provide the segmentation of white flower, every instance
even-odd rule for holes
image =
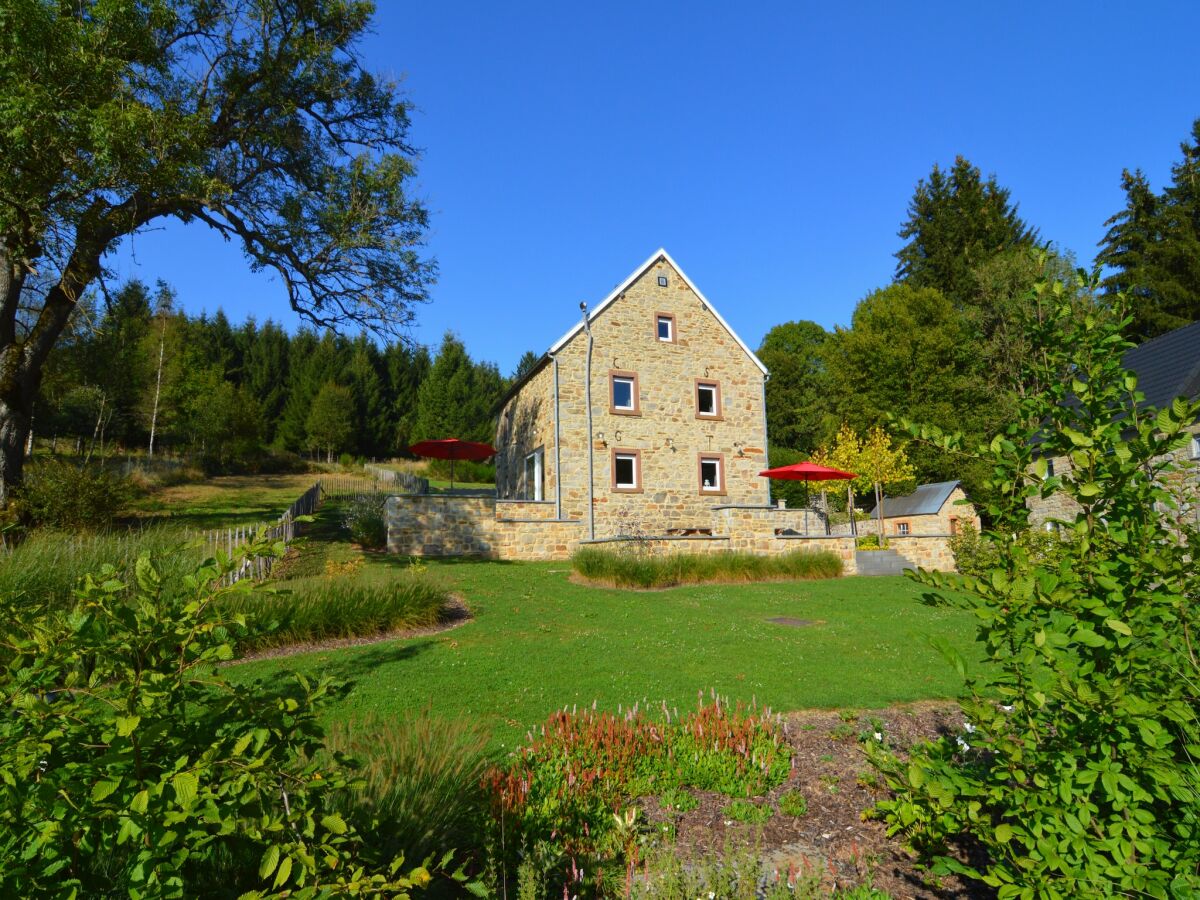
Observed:
[[[956,737],[956,741],[958,745],[961,749],[965,751],[970,749],[969,744],[960,736]]]
[[[973,734],[976,730],[974,725],[967,720],[964,724],[964,730],[969,734]]]
[[[881,732],[875,731],[873,737],[878,742],[882,742],[883,736]]]
[[[1014,707],[1011,705],[1005,705],[1001,704],[1000,707],[1005,713],[1011,713]]]

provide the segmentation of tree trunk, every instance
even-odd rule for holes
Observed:
[[[879,526],[878,525],[879,545],[882,549],[885,543],[884,520],[883,494],[880,484],[876,482],[875,488]]]
[[[153,458],[156,428],[161,388],[165,341],[166,318],[164,316],[160,338],[160,349],[158,362],[157,373],[149,440],[148,456]]]
[[[22,479],[26,446],[31,427],[33,402],[36,394],[36,386],[31,378],[25,377],[18,371],[10,371],[0,379],[0,507],[7,505],[12,488],[18,485]]]

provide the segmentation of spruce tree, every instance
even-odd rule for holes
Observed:
[[[327,462],[332,462],[335,455],[349,447],[354,435],[353,406],[353,397],[350,390],[333,382],[326,382],[314,397],[306,423],[306,428],[309,444],[314,449],[324,451]]]
[[[809,321],[796,321],[774,326],[764,337],[757,354],[772,373],[766,387],[766,401],[769,438],[773,446],[811,452],[826,438],[833,425],[825,383],[825,366],[821,351],[829,335],[819,324]]]
[[[993,174],[984,180],[979,169],[959,155],[948,172],[935,164],[929,178],[919,181],[909,205],[908,217],[898,234],[907,242],[897,253],[896,279],[917,288],[935,288],[962,307],[977,290],[973,270],[999,252],[1016,247],[1034,247],[1038,242],[1038,232],[1021,219],[1007,189],[1000,186]]]

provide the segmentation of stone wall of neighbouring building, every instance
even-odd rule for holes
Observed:
[[[1200,459],[1193,457],[1193,448],[1190,442],[1178,448],[1169,456],[1176,470],[1167,474],[1164,480],[1167,487],[1176,495],[1183,515],[1195,519],[1200,516]],[[1032,525],[1040,527],[1049,521],[1072,522],[1082,509],[1073,499],[1062,492],[1057,492],[1047,497],[1034,497],[1027,500]],[[1053,457],[1053,475],[1060,477],[1069,476],[1074,469],[1070,457]],[[1192,435],[1200,435],[1200,423],[1191,429]]]

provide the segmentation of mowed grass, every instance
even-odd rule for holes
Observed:
[[[327,714],[331,722],[364,715],[408,716],[422,710],[448,718],[468,717],[492,730],[492,750],[510,749],[558,707],[596,703],[607,710],[639,701],[691,709],[699,692],[712,689],[734,700],[755,700],[782,711],[816,707],[876,708],[899,702],[954,697],[962,681],[928,639],[941,636],[973,661],[973,623],[967,614],[920,604],[921,587],[903,578],[846,578],[818,581],[682,587],[653,593],[586,586],[570,582],[570,563],[425,562],[426,575],[463,596],[474,611],[474,621],[438,635],[254,662],[237,668],[237,678],[272,677],[284,669],[354,681],[354,689]],[[411,560],[374,554],[359,577],[375,580],[407,577]],[[813,624],[795,628],[767,621],[775,616],[808,620]]]
[[[306,490],[318,479],[317,474],[293,474],[287,475],[226,476],[209,478],[202,482],[158,488],[137,499],[130,507],[129,518],[141,524],[154,522],[198,530],[246,525],[275,520]]]

